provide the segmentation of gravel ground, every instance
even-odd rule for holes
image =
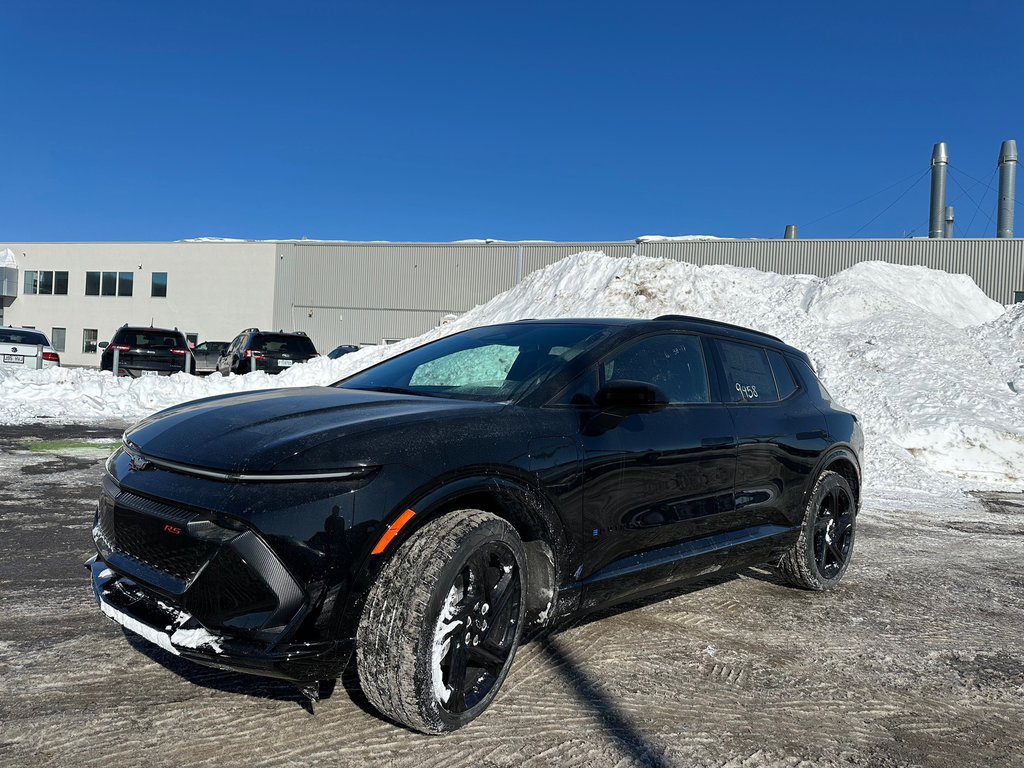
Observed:
[[[0,429],[0,680],[0,764],[14,766],[356,766],[360,765],[429,766],[1024,766],[1024,497],[986,494],[986,511],[914,503],[893,512],[867,505],[862,515],[855,560],[840,589],[821,596],[784,587],[767,571],[751,569],[577,624],[532,642],[520,651],[505,688],[489,712],[469,728],[448,737],[424,737],[387,724],[372,714],[351,674],[311,714],[294,688],[276,682],[208,670],[177,659],[125,632],[98,613],[81,563],[92,553],[89,530],[105,448],[74,448],[73,441],[113,441],[120,429],[38,426]]]

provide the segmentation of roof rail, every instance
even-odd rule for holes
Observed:
[[[674,320],[672,321],[690,321],[697,322],[719,327],[746,332],[765,337],[784,343],[781,339],[773,335],[760,331],[733,324],[715,320],[693,316],[670,314],[656,317],[654,320],[659,321]]]
[[[255,332],[259,332],[259,328],[257,327],[251,327],[243,330],[242,333]]]

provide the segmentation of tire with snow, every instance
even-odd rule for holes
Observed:
[[[819,477],[812,491],[806,510],[799,538],[778,564],[779,572],[793,585],[816,591],[828,590],[841,580],[849,564],[852,555],[856,530],[856,505],[853,492],[847,480],[841,475],[832,471],[825,471]]]
[[[391,558],[369,592],[357,633],[356,657],[361,686],[368,700],[386,717],[423,733],[445,733],[466,725],[484,711],[496,695],[511,666],[521,636],[526,597],[526,558],[521,540],[510,523],[488,512],[469,510],[449,513],[427,524],[413,534]]]

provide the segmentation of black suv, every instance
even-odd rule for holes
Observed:
[[[116,376],[126,376],[137,378],[146,375],[169,375],[183,371],[190,373],[195,372],[195,361],[194,356],[184,335],[176,329],[166,329],[150,327],[135,327],[124,325],[116,331],[110,342],[100,342],[101,353],[100,370],[113,371]],[[117,355],[117,371],[114,371],[115,351]]]
[[[454,730],[481,714],[496,694],[524,637],[554,622],[725,570],[769,562],[792,584],[819,591],[837,584],[851,560],[859,501],[862,434],[855,415],[834,405],[816,378],[806,355],[773,337],[708,320],[671,316],[651,320],[576,320],[526,321],[466,330],[399,355],[331,386],[228,394],[173,407],[132,427],[107,463],[93,534],[99,554],[90,563],[95,594],[104,614],[174,654],[206,664],[292,680],[314,698],[320,681],[339,677],[354,654],[365,696],[385,716],[425,733]]]
[[[273,332],[261,331],[257,328],[250,328],[237,335],[217,361],[216,368],[224,377],[232,373],[243,374],[258,370],[270,374],[276,374],[293,365],[319,356],[312,342],[304,332],[287,333],[283,331]]]

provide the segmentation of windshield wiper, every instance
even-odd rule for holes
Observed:
[[[355,389],[361,389],[365,391],[369,391],[420,396],[434,397],[435,395],[423,392],[405,388],[390,386],[365,386],[361,387],[352,387]]]

